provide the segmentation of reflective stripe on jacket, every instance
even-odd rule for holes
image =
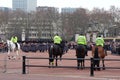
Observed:
[[[86,37],[84,36],[78,36],[77,43],[77,44],[81,44],[86,45],[87,44],[86,39]]]
[[[99,45],[103,47],[104,45],[104,39],[100,37],[98,37],[97,39],[96,37],[96,42],[95,42],[98,47]]]
[[[56,36],[53,38],[54,42],[55,43],[60,44],[62,40],[60,36]]]

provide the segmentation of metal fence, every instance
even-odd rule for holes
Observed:
[[[22,59],[23,59],[22,66],[22,74],[26,74],[26,67],[48,67],[50,66],[40,65],[36,65],[26,64],[26,60],[33,59],[50,59],[50,58],[36,57],[29,57],[23,56]],[[97,58],[91,58],[89,59],[85,59],[83,60],[89,60],[90,62],[90,66],[89,67],[85,67],[85,68],[89,68],[90,70],[90,76],[94,76],[94,67],[95,69],[94,64],[94,60],[101,60]],[[56,68],[77,68],[77,65],[76,67],[74,66],[53,66]],[[83,58],[62,58],[62,60],[79,60],[77,59],[82,60],[84,59]],[[120,59],[104,59],[104,61],[120,61]],[[107,69],[120,69],[120,67],[104,67]],[[98,68],[103,68],[101,67],[95,67]]]

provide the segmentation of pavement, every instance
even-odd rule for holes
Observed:
[[[94,76],[90,76],[90,69],[88,68],[83,69],[85,70],[77,70],[77,68],[56,68],[40,67],[31,67],[27,68],[27,74],[22,74],[22,60],[18,58],[19,59],[13,60],[8,60],[6,56],[6,53],[2,54],[0,54],[0,80],[120,80],[120,69],[108,69],[94,72]],[[48,53],[46,52],[38,52],[34,53],[30,52],[29,53],[21,52],[19,57],[25,56],[36,57],[48,57]],[[34,60],[30,59],[31,60],[27,60],[27,64],[38,65],[48,65],[48,60],[41,60],[43,59],[37,60],[39,59]],[[61,66],[77,66],[76,64],[76,60],[61,60],[63,61],[58,61],[58,65]],[[105,61],[106,68],[107,67],[120,67],[120,61]],[[68,53],[64,54],[63,57],[64,58],[76,58],[75,55],[75,51],[73,50],[69,50]],[[111,55],[110,51],[109,53],[108,51],[108,56],[104,57],[107,59],[120,59],[120,56],[116,55]],[[85,66],[89,67],[90,65],[90,61],[85,61]],[[91,56],[91,52],[89,51],[87,56],[86,57],[88,60]],[[7,72],[4,72],[5,71]]]

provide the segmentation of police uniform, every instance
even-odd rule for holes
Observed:
[[[14,35],[11,39],[12,42],[15,43],[16,47],[18,47],[17,44],[18,38],[15,36]]]
[[[54,39],[54,44],[61,44],[62,39],[61,38],[60,36],[56,35],[55,37],[54,35],[53,41]]]
[[[53,39],[54,43],[54,44],[59,45],[62,50],[63,53],[63,49],[61,44],[62,40],[60,36],[56,35],[55,35]]]
[[[82,45],[84,47],[85,51],[85,55],[87,56],[87,44],[86,37],[84,35],[80,35],[79,37],[78,35],[77,43],[78,45]]]
[[[96,46],[100,46],[104,47],[104,39],[101,37],[97,37],[96,40],[95,44],[96,42]]]
[[[78,36],[77,43],[79,45],[87,45],[86,38],[87,37],[80,35],[82,36]]]

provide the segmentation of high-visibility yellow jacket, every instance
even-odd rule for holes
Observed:
[[[78,36],[77,43],[78,44],[87,45],[86,37],[84,36]]]
[[[104,39],[101,37],[97,37],[96,40],[96,42],[95,42],[97,46],[102,46],[103,48],[104,44]]]
[[[54,35],[53,41],[54,39],[54,43],[59,44],[60,44],[62,40],[61,37],[56,35],[55,37]]]
[[[17,43],[18,39],[17,37],[12,37],[11,40],[13,43]]]

